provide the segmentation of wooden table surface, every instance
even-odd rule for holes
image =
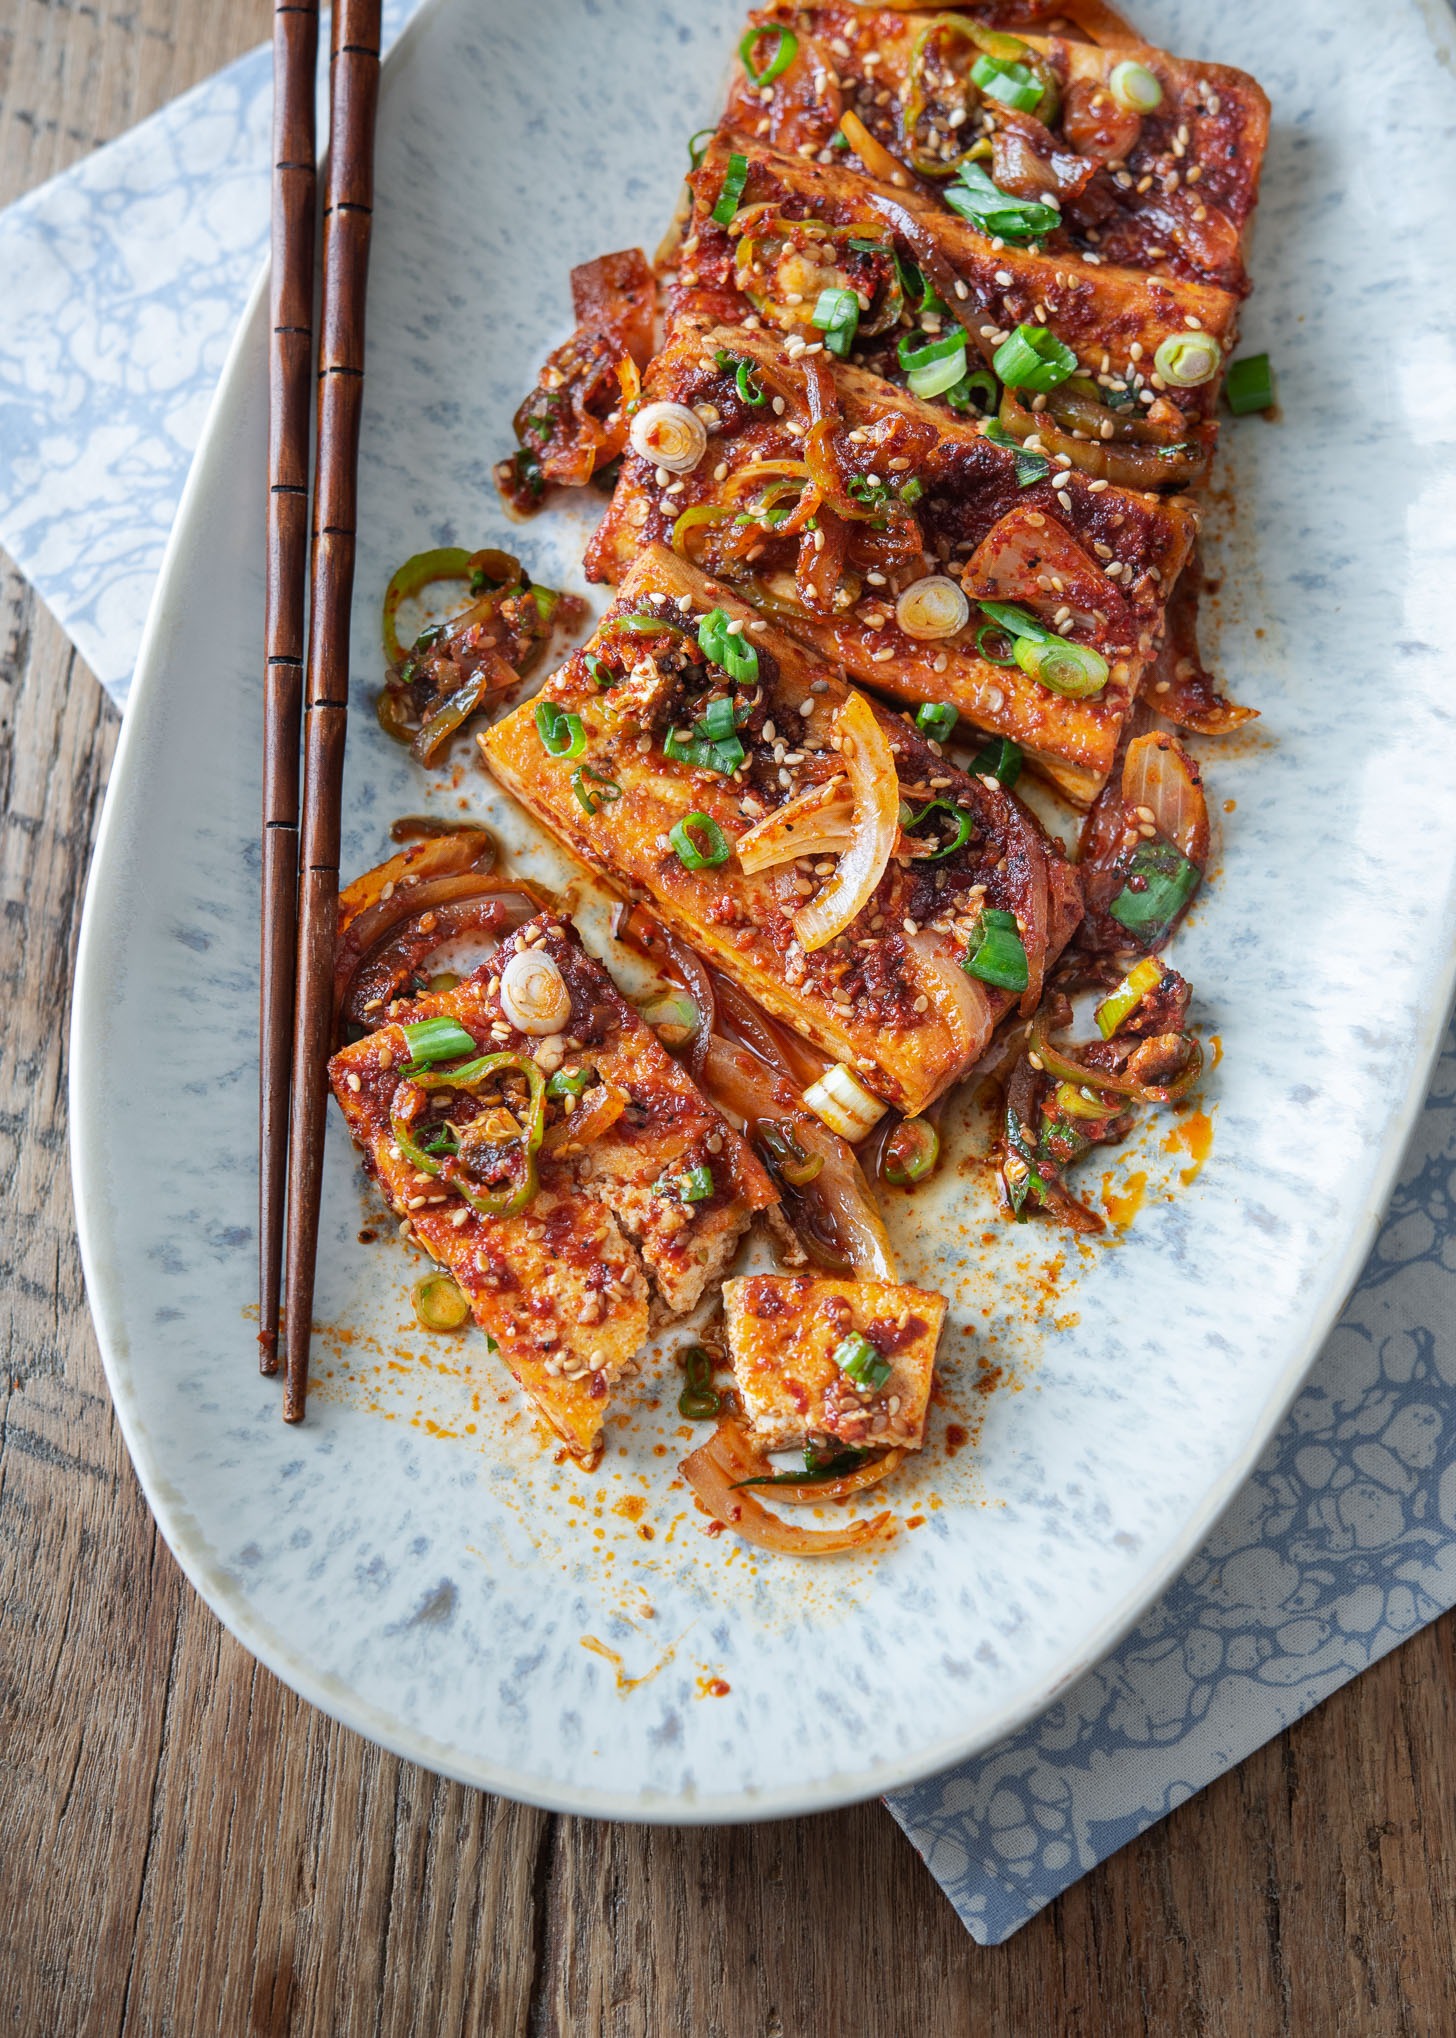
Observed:
[[[1074,1888],[1003,1948],[976,1948],[887,1812],[873,1804],[814,1819],[735,1829],[656,1830],[552,1816],[447,1783],[377,1750],[300,1703],[236,1645],[185,1584],[143,1504],[107,1396],[75,1252],[66,1149],[64,1025],[84,878],[119,724],[97,685],[10,563],[0,556],[0,789],[3,793],[3,913],[0,917],[0,1261],[5,1352],[0,1397],[0,2029],[40,2038],[75,2033],[280,2034],[595,2038],[1019,2038],[1436,2034],[1456,2030],[1452,1899],[1456,1805],[1452,1620],[1437,1623]],[[62,169],[268,34],[270,0],[0,0],[0,204]]]

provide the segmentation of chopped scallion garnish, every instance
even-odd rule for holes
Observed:
[[[827,350],[842,359],[849,355],[857,333],[860,315],[859,298],[853,290],[840,287],[825,287],[820,293],[812,315],[812,324],[825,334],[824,343]]]
[[[1164,940],[1191,899],[1201,880],[1201,871],[1173,845],[1159,840],[1140,844],[1125,864],[1126,881],[1108,909],[1112,917],[1143,945],[1151,950]]]
[[[720,741],[735,735],[738,727],[738,710],[734,701],[726,696],[719,696],[710,702],[704,712],[698,725],[703,736],[714,741]]]
[[[725,349],[717,349],[714,355],[716,365],[725,370],[732,368],[735,372],[735,384],[740,400],[753,407],[761,407],[767,400],[767,392],[753,379],[754,363]]]
[[[709,815],[696,810],[680,819],[669,832],[669,840],[680,861],[686,869],[693,871],[722,866],[729,859],[730,845],[716,822]]]
[[[746,640],[741,625],[736,628],[724,609],[716,608],[703,616],[698,626],[698,644],[707,657],[727,672],[734,681],[746,684],[756,683],[759,673],[758,655],[752,644]]]
[[[1040,201],[1013,196],[999,189],[978,161],[963,162],[957,180],[944,187],[941,194],[946,204],[988,235],[1017,245],[1054,231],[1061,223],[1061,212],[1054,200]]]
[[[1225,392],[1230,408],[1235,414],[1242,415],[1267,410],[1273,407],[1276,397],[1272,367],[1269,355],[1265,353],[1236,360],[1229,368],[1225,384]]]
[[[924,703],[916,710],[915,725],[925,735],[942,744],[949,740],[959,719],[959,712],[954,705],[947,703]]]
[[[996,988],[1018,993],[1026,991],[1029,980],[1028,961],[1015,916],[1004,910],[986,909],[981,913],[975,941],[961,965],[968,973]]]
[[[1094,1016],[1103,1039],[1111,1039],[1146,996],[1162,982],[1164,973],[1162,964],[1155,957],[1146,957],[1139,961],[1117,987],[1096,1008]]]
[[[846,1337],[832,1354],[834,1364],[852,1381],[872,1392],[878,1392],[892,1376],[893,1368],[864,1334],[856,1332]]]
[[[588,815],[595,815],[603,805],[610,804],[622,798],[622,789],[618,783],[587,765],[581,765],[571,775],[571,786],[577,800]]]
[[[748,163],[746,157],[734,152],[730,157],[719,196],[712,210],[711,217],[715,224],[726,227],[731,224],[737,212],[748,178]]]
[[[1044,97],[1044,86],[1024,64],[981,54],[971,68],[971,79],[986,95],[1018,111],[1033,112]]]
[[[543,700],[537,703],[534,719],[543,746],[553,758],[576,759],[585,749],[584,727],[580,715],[562,709],[556,702]]]
[[[1014,787],[1022,770],[1023,755],[1019,746],[1009,738],[1003,736],[990,739],[972,761],[970,768],[973,775],[980,777],[993,777],[1008,790]]]
[[[1016,640],[1014,648],[1016,664],[1031,677],[1054,692],[1070,698],[1087,698],[1101,692],[1108,682],[1110,671],[1107,661],[1092,647],[1071,643],[1054,635],[1041,643],[1021,635]]]
[[[1021,323],[996,350],[992,363],[995,373],[1006,387],[1045,393],[1055,389],[1078,370],[1077,356],[1046,327]]]
[[[955,389],[966,375],[966,334],[958,328],[955,332],[924,341],[911,334],[902,337],[898,345],[898,358],[907,375],[907,384],[912,394],[926,401]]]
[[[695,171],[699,168],[708,148],[716,133],[716,128],[706,128],[694,134],[689,140],[688,145],[691,167]]]
[[[1055,642],[1055,633],[1027,611],[1013,604],[982,600],[979,604],[982,611],[998,628],[1014,642],[1024,638],[1040,643]]]
[[[474,1056],[477,1052],[477,1044],[471,1035],[452,1017],[442,1015],[404,1024],[401,1029],[404,1034],[413,1063],[423,1066],[464,1056]]]

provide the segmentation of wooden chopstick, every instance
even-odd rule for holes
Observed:
[[[274,17],[274,86],[270,301],[268,490],[266,571],[260,1002],[259,1178],[259,1354],[262,1373],[276,1373],[285,1197],[296,941],[299,769],[308,548],[309,442],[312,366],[316,176],[315,101],[319,0],[277,0]]]
[[[342,777],[348,699],[350,608],[354,578],[359,434],[363,399],[365,293],[372,222],[374,129],[378,92],[381,0],[336,0],[332,20],[330,75],[330,151],[326,185],[314,521],[307,667],[299,916],[289,1144],[285,1320],[286,1368],[284,1419],[296,1423],[305,1415],[327,1095],[327,1062],[334,1040],[333,966],[337,913]]]

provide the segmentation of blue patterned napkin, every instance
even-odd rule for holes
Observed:
[[[986,1755],[888,1801],[977,1941],[1001,1942],[1072,1882],[1456,1601],[1456,1342],[1443,1333],[1456,1305],[1456,1037],[1450,1038],[1385,1227],[1345,1314],[1264,1462],[1184,1576],[1117,1652],[1042,1717]],[[0,217],[0,538],[118,703],[124,700],[161,555],[222,360],[266,241],[271,60],[258,50]],[[417,0],[389,0],[385,31],[397,32]]]

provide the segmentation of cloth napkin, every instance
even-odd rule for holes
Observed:
[[[1381,1236],[1343,1317],[1263,1463],[1183,1577],[1116,1652],[1049,1711],[988,1754],[887,1800],[976,1940],[999,1943],[1092,1867],[1456,1602],[1456,1216],[1456,1037],[1450,1037]],[[260,49],[0,216],[0,538],[117,703],[123,705],[163,548],[226,349],[266,243],[271,63]],[[414,12],[413,0],[391,0],[384,13],[389,36]]]

